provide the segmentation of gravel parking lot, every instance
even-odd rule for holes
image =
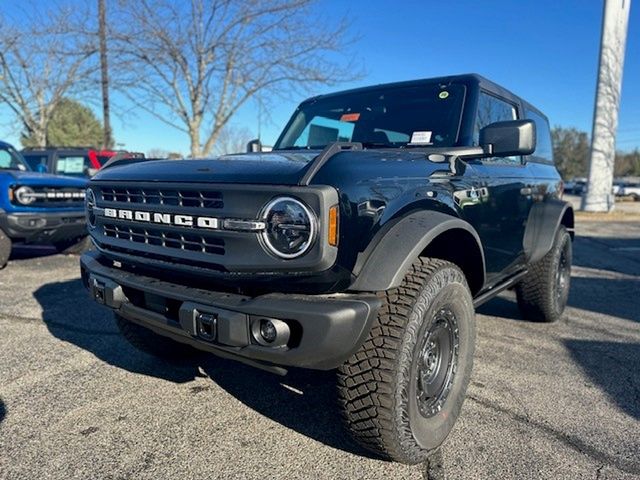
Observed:
[[[284,378],[209,356],[181,366],[163,363],[134,350],[120,337],[109,312],[93,304],[80,285],[77,257],[53,255],[49,249],[23,248],[0,276],[0,479],[251,478],[421,478],[428,476],[425,465],[410,467],[377,460],[353,445],[343,432],[334,404],[332,373],[296,371]],[[640,478],[640,224],[636,222],[581,222],[574,246],[574,265],[569,309],[560,324],[535,324],[521,320],[511,292],[481,307],[478,317],[479,332],[474,374],[460,420],[429,472],[451,478],[600,478]]]

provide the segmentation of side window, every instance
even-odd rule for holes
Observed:
[[[478,102],[478,106],[474,128],[474,145],[479,145],[479,133],[482,128],[490,124],[495,122],[513,120],[517,119],[517,112],[515,106],[499,98],[481,91]],[[484,160],[487,162],[515,163],[520,163],[520,157],[495,157]]]
[[[40,166],[40,165],[47,166],[48,157],[45,155],[23,154],[23,156],[28,164],[32,170],[37,171]]]
[[[550,129],[547,119],[535,111],[525,110],[526,118],[533,120],[536,126],[536,148],[534,152],[530,157],[533,162],[553,163],[553,150]]]

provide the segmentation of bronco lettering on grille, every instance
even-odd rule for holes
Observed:
[[[171,214],[110,208],[104,208],[104,217],[119,219],[160,224],[203,228],[208,229],[220,229],[220,224],[219,219],[212,217],[195,216],[179,214]]]

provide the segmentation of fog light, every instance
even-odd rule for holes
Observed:
[[[277,319],[261,318],[254,318],[251,323],[251,332],[254,339],[259,345],[271,347],[279,347],[284,346],[288,343],[290,336],[290,330],[289,325],[285,322]]]
[[[261,320],[260,325],[260,333],[263,339],[268,343],[272,343],[276,340],[277,336],[277,330],[274,324],[269,320]]]

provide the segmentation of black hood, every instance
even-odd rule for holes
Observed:
[[[228,155],[213,159],[191,160],[171,160],[149,161],[119,166],[115,165],[99,171],[93,180],[102,181],[191,182],[219,183],[268,184],[293,185],[297,184],[304,174],[310,162],[318,155],[319,151],[305,151],[303,152],[281,152]]]

